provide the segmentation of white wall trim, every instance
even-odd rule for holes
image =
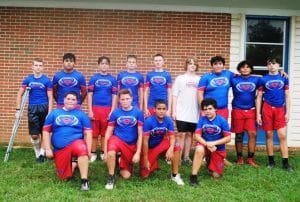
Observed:
[[[294,9],[283,9],[285,8],[270,9],[269,7],[265,7],[265,1],[264,4],[264,8],[258,4],[251,4],[257,6],[257,8],[253,7],[244,7],[243,2],[233,4],[231,1],[215,1],[209,4],[210,3],[205,2],[205,4],[200,1],[196,3],[192,2],[183,3],[177,2],[179,1],[173,3],[168,1],[164,3],[157,1],[153,3],[149,1],[119,1],[121,2],[113,1],[108,2],[97,0],[99,1],[91,0],[80,1],[78,0],[68,0],[64,1],[56,0],[0,0],[0,6],[11,7],[29,7],[52,8],[59,8],[102,9],[125,10],[134,10],[157,11],[164,11],[187,12],[198,12],[221,13],[243,14],[260,15],[270,15],[289,16],[296,15],[300,13],[299,6],[295,5]],[[208,5],[214,5],[212,6],[206,6]],[[276,6],[280,6],[280,4]]]

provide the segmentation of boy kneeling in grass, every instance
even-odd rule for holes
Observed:
[[[194,137],[196,141],[196,144],[194,156],[192,168],[192,173],[190,177],[190,186],[198,186],[197,174],[199,170],[204,157],[208,158],[208,167],[210,175],[214,178],[218,178],[222,176],[224,169],[224,160],[226,157],[226,153],[225,144],[230,142],[230,131],[228,123],[225,118],[221,116],[216,114],[217,107],[217,103],[214,99],[206,98],[201,103],[201,108],[205,116],[199,118]]]
[[[180,154],[181,147],[180,149],[179,143],[175,144],[174,126],[173,121],[169,116],[166,116],[167,110],[167,103],[163,100],[156,100],[154,110],[155,114],[147,118],[144,123],[143,132],[143,141],[141,161],[141,166],[140,175],[144,178],[148,177],[154,170],[158,169],[158,162],[157,160],[160,154],[165,154],[166,159],[172,161],[172,174],[171,179],[178,185],[184,185],[184,183],[180,176],[178,172],[179,168]]]

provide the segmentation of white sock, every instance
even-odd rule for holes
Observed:
[[[34,148],[36,158],[38,158],[40,153],[40,147],[41,149],[40,144],[40,140],[38,139],[35,140],[31,138],[31,142],[33,145],[33,150]]]
[[[45,150],[42,148],[40,148],[39,156],[40,155],[45,156]]]

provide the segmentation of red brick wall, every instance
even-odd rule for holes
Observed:
[[[87,80],[96,70],[97,58],[102,55],[110,56],[112,62],[111,71],[114,75],[123,68],[126,61],[126,54],[137,54],[139,71],[145,73],[152,68],[152,56],[157,53],[162,53],[166,60],[166,70],[170,71],[173,77],[183,72],[183,66],[185,58],[192,55],[200,57],[201,73],[208,69],[210,56],[223,55],[228,62],[229,56],[230,34],[230,14],[200,13],[165,12],[137,11],[97,10],[71,9],[25,8],[1,8],[0,10],[0,75],[1,79],[0,98],[0,106],[1,110],[0,119],[0,143],[8,142],[14,121],[15,103],[16,94],[21,82],[25,76],[31,73],[30,67],[32,58],[41,57],[45,62],[45,73],[52,78],[55,72],[62,68],[62,55],[67,52],[73,52],[77,58],[77,69],[84,73]],[[16,143],[28,142],[27,119],[23,116],[16,141]]]

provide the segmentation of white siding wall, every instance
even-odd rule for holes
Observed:
[[[291,103],[291,112],[290,121],[288,125],[288,146],[293,147],[300,147],[300,16],[292,17],[290,36],[290,65],[289,69],[290,81]],[[230,55],[230,59],[229,66],[232,71],[236,72],[236,67],[239,62],[244,59],[244,48],[245,26],[245,15],[241,14],[232,14],[231,23],[231,32]],[[230,91],[229,102],[230,104],[232,99],[232,94]],[[231,144],[233,144],[234,135],[232,135],[232,139]],[[228,107],[231,108],[231,103]]]
[[[288,145],[291,146],[296,147],[300,147],[300,16],[297,16],[292,18],[291,28],[291,32],[290,55],[290,73],[289,71],[290,79],[291,104],[291,113],[290,120],[288,128]]]

